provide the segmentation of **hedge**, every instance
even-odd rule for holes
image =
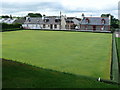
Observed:
[[[2,31],[9,31],[10,30],[21,29],[22,25],[18,23],[13,24],[1,23],[2,29]]]

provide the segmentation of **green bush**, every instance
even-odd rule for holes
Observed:
[[[2,31],[14,30],[15,29],[20,29],[22,25],[18,23],[12,24],[3,23],[1,24],[2,26]]]

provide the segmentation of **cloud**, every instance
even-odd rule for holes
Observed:
[[[26,4],[26,3],[21,4],[23,3],[18,4],[20,5],[13,3],[4,3],[3,1],[2,6],[3,13],[14,13],[28,11],[33,11],[34,12],[38,10],[44,11],[47,10],[52,10],[50,11],[54,10],[53,11],[60,10],[64,9],[63,8],[61,4],[57,2],[44,2],[34,3],[30,3],[30,2]]]
[[[117,5],[119,0],[108,0],[110,1],[106,0],[4,0],[2,3],[2,14],[9,14],[20,15],[24,16],[22,15],[27,15],[27,13],[32,12],[37,12],[48,15],[59,15],[59,12],[62,11],[63,13],[64,14],[72,16],[74,15],[76,16],[80,16],[81,13],[85,13],[87,15],[99,16],[103,13],[109,13],[114,14],[117,18],[116,10],[118,10],[118,9]]]

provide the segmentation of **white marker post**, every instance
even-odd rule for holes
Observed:
[[[119,37],[119,34],[116,34],[116,37]]]
[[[100,77],[99,76],[98,81],[100,81]]]

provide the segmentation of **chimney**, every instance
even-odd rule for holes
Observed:
[[[109,26],[111,23],[111,15],[109,15]]]
[[[82,13],[82,20],[85,16],[84,13]]]

